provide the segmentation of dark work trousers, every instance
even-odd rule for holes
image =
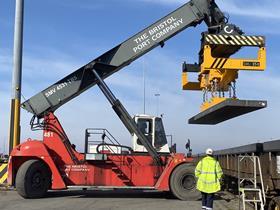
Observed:
[[[210,194],[202,192],[202,209],[206,209],[209,210],[213,209],[214,193],[210,193]]]

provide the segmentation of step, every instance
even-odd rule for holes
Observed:
[[[244,202],[258,202],[262,203],[262,201],[260,200],[246,199],[245,198]]]
[[[88,160],[102,161],[106,161],[107,159],[107,155],[105,154],[98,154],[92,153],[88,153],[86,154],[85,155],[85,160],[86,160],[90,161]]]
[[[117,167],[115,166],[111,168],[111,169],[115,171],[119,171],[121,170]]]
[[[248,191],[255,192],[259,192],[262,190],[258,188],[240,188],[240,191]]]
[[[69,185],[71,186],[67,186],[67,188],[72,189],[81,189],[85,188],[90,189],[133,189],[150,190],[155,190],[155,187],[147,186],[90,186],[86,185],[78,186],[73,186]]]

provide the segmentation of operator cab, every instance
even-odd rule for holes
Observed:
[[[146,136],[154,148],[160,153],[170,153],[170,152],[162,120],[162,118],[148,115],[136,115],[135,117],[134,115],[134,120],[137,125],[138,129]],[[133,151],[136,152],[147,152],[146,148],[143,145],[135,134],[134,133],[132,137]]]
[[[141,142],[135,134],[132,135],[132,148],[127,146],[121,145],[113,136],[107,129],[93,128],[87,128],[85,134],[85,154],[87,155],[87,159],[92,159],[96,160],[98,154],[130,154],[136,152],[147,153],[147,151]],[[157,151],[159,153],[170,153],[170,151],[164,129],[162,118],[148,115],[136,115],[133,119],[137,125],[138,129],[145,135],[151,144]],[[94,158],[88,158],[92,156]],[[105,157],[99,156],[103,158]],[[93,156],[91,155],[96,154]]]

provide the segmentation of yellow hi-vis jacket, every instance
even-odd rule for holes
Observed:
[[[200,160],[196,167],[195,171],[195,175],[198,179],[197,184],[197,189],[202,192],[207,193],[214,193],[220,191],[221,187],[220,185],[220,181],[219,181],[223,174],[222,170],[218,161],[214,158],[210,156],[207,156]]]

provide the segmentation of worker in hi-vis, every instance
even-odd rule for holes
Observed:
[[[197,188],[202,194],[202,209],[211,210],[213,209],[214,194],[219,191],[220,191],[221,187],[220,180],[223,174],[222,170],[219,163],[213,156],[213,150],[209,148],[206,151],[206,157],[205,157],[201,160],[199,162],[196,167],[195,171],[195,175],[198,179],[197,182]]]

